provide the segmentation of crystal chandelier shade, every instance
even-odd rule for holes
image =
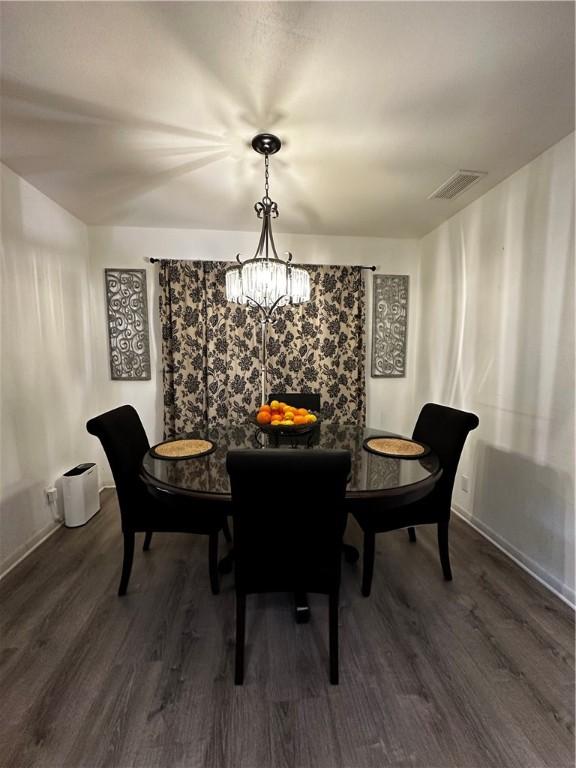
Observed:
[[[289,277],[290,283],[289,294],[291,298],[291,303],[296,305],[305,303],[309,301],[311,296],[310,275],[306,269],[298,267],[289,266]]]
[[[311,293],[309,272],[304,268],[291,264],[292,256],[289,252],[284,261],[277,254],[273,238],[271,220],[278,216],[278,206],[269,196],[269,156],[280,149],[281,143],[278,138],[269,134],[260,134],[253,139],[252,145],[255,150],[265,156],[265,193],[261,201],[257,202],[254,207],[258,217],[262,219],[262,228],[259,242],[254,258],[242,262],[237,255],[238,264],[231,267],[226,271],[226,297],[228,301],[259,308],[268,322],[277,307],[302,304],[310,300]]]
[[[247,304],[247,299],[243,292],[242,283],[241,269],[239,266],[235,266],[226,270],[226,297],[228,301],[240,304]]]
[[[242,282],[243,292],[255,303],[266,309],[281,305],[283,301],[288,299],[288,277],[286,264],[277,259],[263,259],[255,258],[244,263],[242,270]]]

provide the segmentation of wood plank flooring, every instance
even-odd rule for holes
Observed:
[[[458,518],[451,524],[454,582],[442,581],[433,528],[418,528],[418,543],[410,544],[404,530],[378,536],[374,585],[369,600],[360,596],[360,566],[342,565],[340,686],[328,684],[327,600],[311,595],[312,621],[307,625],[294,624],[290,595],[271,595],[248,598],[245,685],[233,686],[234,613],[233,576],[223,576],[221,595],[212,597],[208,584],[207,539],[183,534],[155,534],[150,552],[137,551],[128,596],[116,597],[121,561],[121,541],[115,492],[105,491],[102,510],[84,529],[60,529],[0,583],[2,650],[0,657],[0,765],[4,768],[129,768],[347,768],[420,766],[424,768],[562,768],[574,765],[574,628],[572,611]],[[360,532],[351,522],[346,539],[360,546]]]

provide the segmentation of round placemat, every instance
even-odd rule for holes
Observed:
[[[364,440],[363,447],[368,451],[378,455],[394,458],[413,459],[419,459],[430,453],[430,447],[415,441],[403,438],[384,436],[374,436]]]
[[[203,456],[211,453],[216,449],[216,445],[212,441],[204,439],[178,439],[176,440],[166,441],[157,445],[150,449],[151,455],[155,458],[171,460],[193,458]]]

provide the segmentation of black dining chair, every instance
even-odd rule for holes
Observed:
[[[246,600],[247,594],[267,592],[320,593],[329,595],[329,636],[330,682],[337,685],[339,676],[338,649],[338,613],[341,566],[341,545],[347,514],[344,504],[345,490],[351,467],[351,453],[344,450],[321,450],[264,449],[260,450],[230,450],[227,456],[227,468],[230,475],[234,529],[236,610],[236,637],[235,684],[243,684]],[[286,489],[279,493],[278,487],[283,478],[289,478],[291,491]]]
[[[150,446],[146,433],[136,410],[131,405],[124,405],[93,418],[87,422],[86,427],[89,433],[99,438],[109,463],[115,482],[120,511],[124,548],[122,571],[118,594],[122,596],[126,594],[132,567],[136,532],[145,532],[143,550],[149,550],[153,532],[181,532],[207,535],[209,539],[209,572],[211,589],[214,594],[219,593],[218,562],[218,534],[224,529],[226,538],[231,539],[226,520],[226,514],[229,508],[216,501],[217,507],[198,506],[194,500],[178,494],[156,489],[153,495],[140,477],[142,460]]]
[[[362,594],[367,597],[370,593],[373,575],[375,551],[375,534],[407,527],[410,541],[416,542],[415,526],[425,524],[436,524],[440,561],[445,580],[452,580],[449,552],[448,534],[453,486],[460,457],[469,432],[478,427],[479,419],[475,414],[428,402],[421,410],[413,432],[413,439],[429,446],[438,456],[442,470],[442,475],[430,493],[420,500],[394,509],[382,511],[375,502],[356,502],[351,509],[356,520],[364,532]]]
[[[288,405],[295,407],[305,408],[312,411],[320,412],[321,408],[321,401],[319,393],[305,392],[307,393],[274,393],[269,396],[269,402],[275,400],[286,403]]]

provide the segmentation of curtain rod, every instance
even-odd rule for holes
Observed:
[[[372,265],[373,266],[368,266],[360,265],[360,267],[358,268],[365,270],[376,271],[376,266]],[[155,258],[151,257],[147,259],[152,264],[160,262],[162,260]],[[345,265],[348,266],[358,266],[356,265]],[[309,266],[313,266],[315,265],[311,265]],[[335,265],[333,266],[337,266],[339,265]],[[330,266],[332,265],[327,265]]]

